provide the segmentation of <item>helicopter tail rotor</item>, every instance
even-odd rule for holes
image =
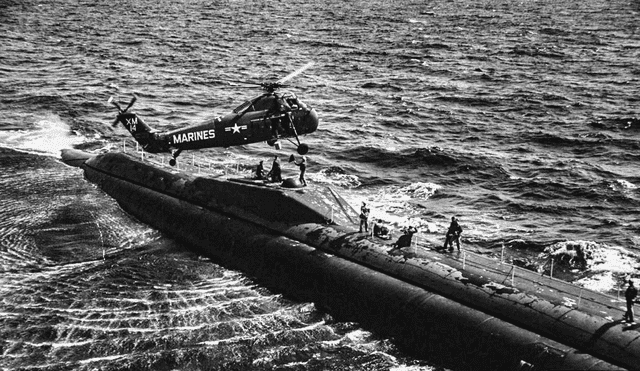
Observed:
[[[108,100],[108,103],[113,105],[118,109],[119,113],[122,112],[122,108],[121,107],[113,98],[113,96],[110,96]]]
[[[138,98],[134,95],[128,105],[123,110],[122,107],[113,99],[113,95],[109,97],[108,102],[115,106],[118,110],[118,114],[112,124],[113,127],[117,126],[117,125],[120,120],[121,115],[127,112],[129,108],[131,108]]]
[[[113,105],[117,108],[119,112],[117,113],[121,114],[126,113],[133,105],[137,100],[137,97],[134,95],[129,103],[126,107],[127,108],[122,109],[118,102],[115,101],[112,96],[109,97],[108,102],[109,103]]]
[[[127,106],[122,113],[123,113],[127,112],[129,108],[131,108],[134,103],[135,103],[137,99],[138,98],[134,95],[131,100],[130,102]]]

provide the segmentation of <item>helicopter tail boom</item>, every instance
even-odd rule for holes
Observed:
[[[169,151],[169,145],[167,141],[159,137],[156,130],[153,129],[149,126],[139,117],[134,113],[127,112],[138,99],[134,95],[129,104],[123,109],[111,96],[108,101],[118,109],[118,114],[113,124],[114,128],[119,123],[121,123],[141,146],[145,150],[152,153],[165,152]]]
[[[142,147],[146,151],[152,153],[165,152],[169,151],[169,146],[167,142],[158,138],[157,131],[148,126],[143,120],[134,113],[123,113],[118,116],[118,120],[130,133],[133,137]]]

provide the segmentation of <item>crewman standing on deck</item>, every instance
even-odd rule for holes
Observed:
[[[363,231],[363,226],[366,233],[368,233],[368,218],[370,213],[370,209],[367,206],[365,202],[362,202],[360,217],[360,227],[359,232],[362,233]]]
[[[627,306],[627,311],[624,316],[623,319],[630,323],[634,323],[634,317],[633,308],[634,302],[638,294],[638,290],[635,287],[633,281],[629,279],[628,283],[628,287],[625,293],[626,304]]]
[[[445,242],[443,247],[446,251],[447,245],[449,245],[449,252],[453,252],[453,242],[455,241],[457,246],[457,250],[460,251],[460,241],[459,241],[462,229],[458,222],[457,218],[454,215],[451,219],[451,223],[447,232]]]
[[[299,179],[300,183],[304,186],[308,186],[307,185],[305,177],[306,167],[307,161],[306,156],[302,156],[300,160],[300,162],[298,162],[294,160],[294,164],[300,167],[300,174]]]
[[[260,160],[260,161],[256,168],[256,175],[255,173],[256,179],[261,180],[265,178],[264,175],[264,169],[263,160]]]

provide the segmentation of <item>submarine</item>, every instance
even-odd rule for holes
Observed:
[[[333,188],[314,184],[300,188],[292,178],[278,184],[249,179],[197,174],[161,166],[124,152],[109,152],[97,155],[71,149],[62,151],[62,162],[82,169],[84,177],[116,200],[123,210],[149,225],[184,243],[223,266],[241,271],[265,286],[298,300],[311,302],[340,321],[358,322],[363,328],[392,339],[402,350],[456,369],[495,370],[640,370],[640,333],[637,328],[624,327],[619,319],[624,312],[615,298],[530,271],[519,271],[516,280],[515,267],[472,254],[443,254],[426,246],[401,250],[395,249],[387,241],[358,232],[358,214]]]

